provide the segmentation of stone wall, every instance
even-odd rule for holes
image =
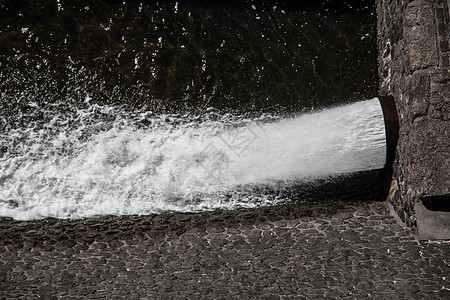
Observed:
[[[407,225],[417,229],[416,204],[426,197],[443,196],[443,200],[447,201],[450,194],[449,174],[450,166],[450,108],[449,37],[448,0],[416,0],[412,1],[392,0],[379,0],[377,5],[380,91],[381,96],[390,95],[394,96],[399,114],[400,130],[396,157],[394,163],[389,200],[400,217]]]

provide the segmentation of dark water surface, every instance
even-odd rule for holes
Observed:
[[[281,108],[292,112],[374,97],[377,91],[375,10],[373,1],[168,1],[78,1],[58,0],[19,1],[2,0],[0,8],[0,72],[1,110],[13,110],[30,99],[41,102],[64,98],[83,98],[88,93],[95,101],[111,103],[124,103],[157,111],[177,112],[208,107],[237,111],[262,110],[271,112]]]

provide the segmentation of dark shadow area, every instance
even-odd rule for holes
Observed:
[[[431,211],[450,212],[450,195],[443,195],[441,196],[422,197],[421,199],[420,199],[425,207],[427,209]]]
[[[278,184],[272,184],[265,186],[260,185],[248,187],[244,186],[238,187],[236,190],[245,194],[256,196],[264,196],[271,200],[276,198],[281,199],[286,203],[314,203],[338,201],[346,201],[377,200],[382,201],[386,199],[388,189],[384,179],[384,170],[370,170],[315,179],[311,181],[305,181],[281,182]]]
[[[324,15],[348,13],[353,14],[364,14],[371,9],[373,2],[372,0],[349,0],[345,1],[339,0],[305,0],[295,1],[283,0],[279,1],[257,0],[224,0],[220,1],[214,0],[189,0],[185,1],[169,0],[163,0],[157,2],[167,5],[175,5],[175,2],[188,7],[205,8],[210,8],[239,9],[255,6],[255,10],[271,10],[275,7],[292,11],[305,11],[324,14]],[[119,7],[123,4],[123,0],[115,0],[111,1],[106,1],[114,7]],[[147,0],[143,1],[135,0],[126,2],[140,4],[138,3],[150,4],[155,1]]]

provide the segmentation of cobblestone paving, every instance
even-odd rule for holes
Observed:
[[[287,206],[278,208],[210,214],[108,218],[75,221],[19,222],[4,220],[0,223],[0,299],[187,299],[429,299],[450,299],[450,243],[442,242],[438,243],[420,242],[391,215],[386,204],[378,202],[366,202],[347,205],[330,206],[308,210]]]

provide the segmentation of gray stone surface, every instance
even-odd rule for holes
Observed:
[[[422,201],[418,201],[415,206],[415,208],[418,218],[422,222],[418,222],[418,236],[420,240],[427,240],[446,239],[450,234],[450,215],[448,212],[432,211],[428,209],[423,205]]]
[[[425,0],[414,0],[408,4],[403,15],[403,29],[407,66],[411,73],[417,70],[435,66],[437,63],[438,58],[436,46],[436,39],[434,10],[432,4]]]
[[[410,155],[407,162],[410,174],[409,182],[412,190],[416,193],[418,197],[440,195],[448,194],[449,185],[450,155],[450,144],[446,151],[441,146],[447,144],[450,137],[450,122],[444,122],[432,119],[418,118],[411,127],[411,131],[409,136],[410,148]]]
[[[449,42],[447,29],[449,28],[450,19],[446,17],[448,9],[442,0],[386,1],[377,1],[380,95],[392,95],[395,99],[399,114],[400,128],[397,155],[394,164],[389,200],[400,217],[407,225],[416,230],[419,223],[429,221],[419,219],[427,214],[417,214],[415,207],[422,197],[450,195],[450,118]]]
[[[212,214],[109,218],[75,221],[19,222],[4,221],[0,223],[0,299],[246,299],[450,299],[450,243],[418,242],[415,236],[391,215],[385,202],[365,202],[307,210],[291,207]]]

